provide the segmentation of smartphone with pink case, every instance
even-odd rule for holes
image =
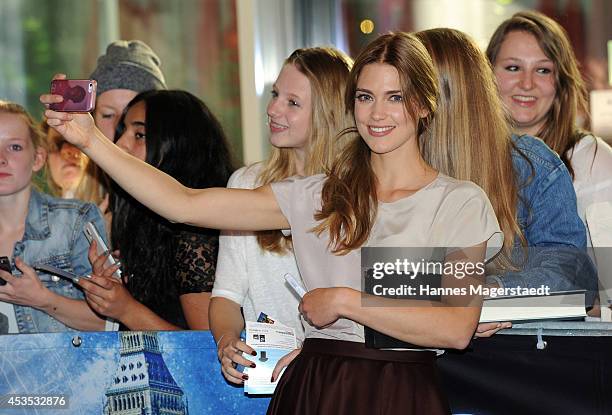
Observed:
[[[58,79],[51,82],[51,94],[60,95],[64,98],[63,102],[50,104],[49,108],[54,111],[71,112],[91,112],[95,106],[97,83],[95,80]]]

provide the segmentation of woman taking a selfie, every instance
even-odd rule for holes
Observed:
[[[472,338],[481,311],[478,300],[469,307],[454,307],[453,300],[429,303],[419,301],[379,298],[376,306],[363,306],[361,286],[361,246],[456,247],[447,257],[448,261],[483,262],[500,249],[501,233],[491,206],[483,191],[472,183],[459,181],[438,173],[425,162],[420,151],[419,141],[435,111],[438,91],[432,62],[424,47],[412,34],[398,33],[382,35],[364,49],[352,68],[345,96],[346,106],[356,123],[355,135],[339,156],[330,173],[275,183],[252,190],[232,189],[190,189],[133,157],[126,155],[102,137],[89,116],[46,111],[49,124],[86,152],[127,191],[161,215],[175,221],[199,226],[247,230],[291,229],[296,259],[308,292],[300,302],[300,311],[307,324],[303,350],[289,366],[281,379],[268,413],[377,413],[438,414],[450,413],[437,381],[435,358],[437,348],[464,348]],[[396,351],[365,347],[364,326],[392,337],[427,349]],[[45,95],[40,98],[44,104],[60,101],[61,97]],[[451,307],[434,306],[450,303]]]

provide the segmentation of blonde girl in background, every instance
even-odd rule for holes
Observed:
[[[441,172],[463,180],[470,180],[482,187],[491,201],[504,235],[504,248],[489,271],[487,284],[498,287],[534,287],[547,286],[552,291],[588,289],[587,301],[592,304],[597,284],[595,272],[586,254],[586,232],[576,210],[576,199],[570,176],[560,158],[540,140],[528,135],[512,135],[509,121],[498,94],[493,73],[484,54],[468,35],[454,29],[438,28],[416,33],[431,54],[436,69],[441,92],[439,110],[424,141],[425,158]],[[510,323],[500,324],[492,323],[479,325],[478,335],[490,335],[500,328],[508,327]]]
[[[85,172],[89,159],[75,146],[65,141],[63,137],[54,130],[48,127],[46,121],[43,121],[40,126],[46,140],[46,146],[48,151],[47,158],[47,162],[45,166],[45,177],[48,190],[51,195],[62,198],[72,198],[90,202],[94,202],[98,201],[98,189],[94,187],[87,189],[83,186],[78,186],[86,175]]]
[[[538,12],[524,11],[515,14],[498,27],[489,42],[486,53],[494,69],[501,97],[512,117],[514,133],[527,134],[541,138],[551,149],[558,153],[572,176],[577,199],[578,214],[585,224],[589,208],[599,203],[612,201],[612,148],[600,138],[580,128],[577,123],[579,117],[588,117],[588,106],[587,93],[572,46],[564,29],[557,22]]]

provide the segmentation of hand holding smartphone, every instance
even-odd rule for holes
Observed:
[[[98,232],[95,226],[92,222],[87,222],[83,230],[90,244],[94,241],[96,242],[96,252],[98,256],[109,252],[108,248],[104,241]],[[108,317],[105,326],[105,331],[117,331],[119,327],[118,323],[109,318]],[[105,262],[105,266],[112,266],[118,262],[111,256],[113,255],[108,255],[107,259]],[[113,277],[122,280],[121,269],[116,269],[118,270],[113,273]]]
[[[95,106],[97,83],[95,80],[80,80],[56,79],[51,82],[51,94],[60,95],[63,97],[63,102],[50,104],[49,108],[54,111],[71,112],[91,112]]]
[[[12,273],[11,264],[10,265],[10,260],[7,256],[4,256],[0,257],[0,269],[1,269],[9,273]],[[6,281],[0,277],[0,286],[6,285]]]
[[[97,230],[95,226],[92,222],[88,222],[85,224],[84,231],[85,235],[91,245],[94,240],[96,243],[96,252],[98,256],[110,252],[107,246]],[[105,266],[108,267],[115,265],[117,262],[112,255],[108,255],[108,257],[105,263]],[[121,279],[121,270],[117,269],[113,274],[114,278]]]

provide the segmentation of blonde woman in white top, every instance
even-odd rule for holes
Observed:
[[[274,147],[268,160],[240,169],[233,174],[228,183],[229,188],[251,189],[297,175],[301,176],[321,173],[329,170],[345,139],[337,134],[351,125],[349,115],[335,109],[343,107],[343,94],[352,62],[345,54],[332,48],[306,48],[296,50],[286,59],[279,75],[273,86],[267,110],[270,132],[270,142]],[[252,365],[240,353],[250,354],[254,351],[239,338],[246,321],[257,321],[260,312],[266,313],[277,322],[293,328],[300,343],[304,338],[304,331],[297,308],[299,300],[285,282],[284,275],[289,273],[299,280],[299,274],[290,239],[279,231],[256,232],[227,232],[221,234],[214,287],[209,312],[210,326],[218,346],[218,355],[222,365],[222,373],[229,382],[242,383],[247,376],[235,370],[235,364]],[[275,374],[285,365],[283,360],[276,369]],[[244,318],[239,310],[242,306]]]

